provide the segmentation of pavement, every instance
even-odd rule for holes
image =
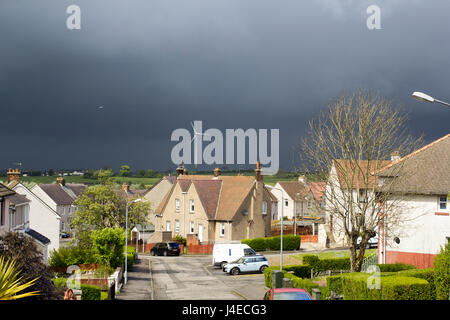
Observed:
[[[116,297],[117,300],[152,300],[152,289],[151,276],[150,261],[148,257],[143,255],[139,255],[139,259],[137,261],[129,271],[128,269],[128,277],[127,284],[123,285],[120,293]]]

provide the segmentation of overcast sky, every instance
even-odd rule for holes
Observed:
[[[414,134],[424,134],[428,142],[449,133],[450,110],[442,105],[420,103],[411,98],[412,91],[423,91],[441,100],[450,101],[450,2],[446,0],[417,1],[413,0],[309,0],[124,0],[120,1],[98,0],[1,0],[0,5],[0,95],[2,148],[0,159],[0,168],[14,167],[13,162],[23,162],[23,169],[62,168],[99,168],[107,165],[117,170],[120,165],[129,164],[133,170],[153,168],[163,170],[174,168],[169,154],[175,143],[170,141],[171,132],[177,128],[190,128],[190,121],[202,119],[204,128],[255,128],[280,128],[280,161],[283,168],[291,168],[291,148],[304,133],[306,123],[333,98],[364,87],[404,104],[410,115],[410,126]],[[67,7],[73,3],[81,7],[81,30],[67,30]],[[366,8],[373,3],[381,8],[381,30],[368,30]]]

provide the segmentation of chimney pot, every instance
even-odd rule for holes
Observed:
[[[306,177],[303,175],[299,175],[298,180],[300,182],[305,183],[306,181]]]
[[[262,169],[261,171],[260,162],[258,161],[257,160],[255,172],[255,177],[256,181],[260,182],[263,181],[263,177],[261,173]]]
[[[13,169],[9,168],[7,175],[8,179],[8,183],[14,180],[18,182],[22,181],[21,180],[21,174],[19,170],[20,169]]]
[[[401,159],[401,156],[399,151],[395,151],[391,153],[391,161],[397,161]]]
[[[63,176],[58,176],[56,180],[57,184],[59,184],[63,186],[65,185],[65,178],[64,180]]]
[[[221,175],[221,170],[219,168],[215,168],[214,171],[214,177],[219,177],[217,176]]]

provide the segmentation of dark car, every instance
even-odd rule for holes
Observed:
[[[272,289],[266,292],[265,297],[264,295],[264,300],[313,300],[311,296],[305,289],[293,288],[275,288],[277,289]]]
[[[70,236],[70,234],[66,232],[63,231],[61,232],[60,233],[61,238],[69,238]]]
[[[161,243],[156,243],[154,247],[150,250],[151,255],[153,256],[158,255],[158,256],[163,255],[163,256],[174,255],[179,256],[180,252],[180,248],[178,242],[159,242]]]

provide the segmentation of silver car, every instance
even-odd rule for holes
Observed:
[[[223,271],[228,273],[232,275],[237,275],[243,272],[258,272],[264,273],[265,268],[269,266],[267,258],[261,255],[245,256],[231,263],[229,263],[224,266]]]

